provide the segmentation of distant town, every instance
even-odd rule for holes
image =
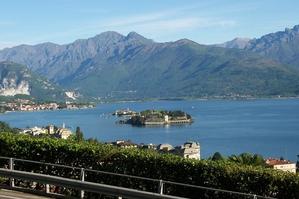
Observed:
[[[47,102],[42,103],[38,103],[31,100],[25,99],[17,99],[10,102],[4,102],[0,103],[0,112],[17,111],[32,111],[49,110],[68,109],[78,109],[93,108],[95,105],[87,103],[81,103],[67,102],[63,103],[51,102],[45,103]]]

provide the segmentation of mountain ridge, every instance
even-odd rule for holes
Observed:
[[[293,96],[299,94],[299,73],[297,69],[291,67],[286,63],[282,63],[278,60],[266,57],[257,52],[244,49],[226,48],[198,44],[191,40],[183,39],[171,42],[158,43],[144,37],[135,32],[131,32],[125,36],[113,31],[108,31],[87,39],[80,39],[68,44],[62,45],[47,43],[31,46],[20,46],[0,51],[0,60],[8,60],[18,62],[26,65],[35,72],[46,77],[67,89],[75,90],[87,96],[120,98],[125,97],[131,98],[166,97],[182,97],[186,96],[197,97],[222,96],[238,96],[242,95],[255,96]]]
[[[220,44],[216,44],[212,46],[216,46],[226,48],[233,48],[242,49],[248,51],[254,52],[266,57],[276,60],[284,64],[290,65],[299,68],[299,25],[296,25],[291,28],[285,28],[285,30],[267,34],[264,35],[259,38],[247,39],[245,41],[239,38],[236,38],[230,41]]]

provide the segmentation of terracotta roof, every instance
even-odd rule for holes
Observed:
[[[270,158],[268,159],[266,159],[266,164],[270,166],[278,165],[287,164],[291,164],[293,163],[287,160],[283,160]]]

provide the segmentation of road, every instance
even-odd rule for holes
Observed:
[[[48,197],[46,197],[34,195],[21,192],[8,190],[4,189],[0,189],[0,199],[51,199]]]

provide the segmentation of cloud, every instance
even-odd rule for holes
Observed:
[[[83,29],[87,32],[91,32],[95,30],[100,30],[104,31],[109,30],[113,30],[125,33],[132,31],[135,31],[144,34],[153,35],[164,34],[167,32],[179,32],[186,31],[195,30],[203,28],[216,27],[220,28],[227,27],[232,27],[236,25],[236,21],[229,19],[223,19],[207,17],[192,16],[188,16],[185,12],[181,13],[182,11],[186,11],[186,9],[191,9],[191,6],[186,8],[179,9],[173,10],[168,10],[159,12],[143,14],[144,15],[135,15],[127,16],[123,17],[111,18],[105,20],[101,20],[88,25]]]
[[[109,30],[109,29],[122,31],[123,32],[128,32],[133,30],[141,33],[154,34],[164,34],[167,32],[177,32],[193,30],[204,28],[215,27],[221,27],[219,28],[236,26],[236,22],[233,20],[226,20],[213,18],[193,17],[163,17],[165,16],[158,17],[158,15],[152,15],[151,17],[147,16],[139,17],[131,17],[124,19],[120,21],[116,20],[112,20],[111,22],[106,25],[99,25],[98,28],[101,29]]]
[[[90,20],[64,30],[43,35],[39,35],[33,39],[30,43],[39,43],[49,41],[57,42],[72,38],[75,39],[91,36],[102,32],[111,30],[126,34],[131,31],[135,31],[152,39],[162,38],[169,35],[167,38],[171,38],[170,34],[186,33],[186,31],[197,31],[200,29],[214,27],[216,28],[231,27],[236,25],[236,21],[229,19],[199,16],[190,10],[198,10],[198,5],[192,5],[183,7],[164,10],[140,14],[119,16],[115,17],[100,18],[97,20],[90,21]]]

